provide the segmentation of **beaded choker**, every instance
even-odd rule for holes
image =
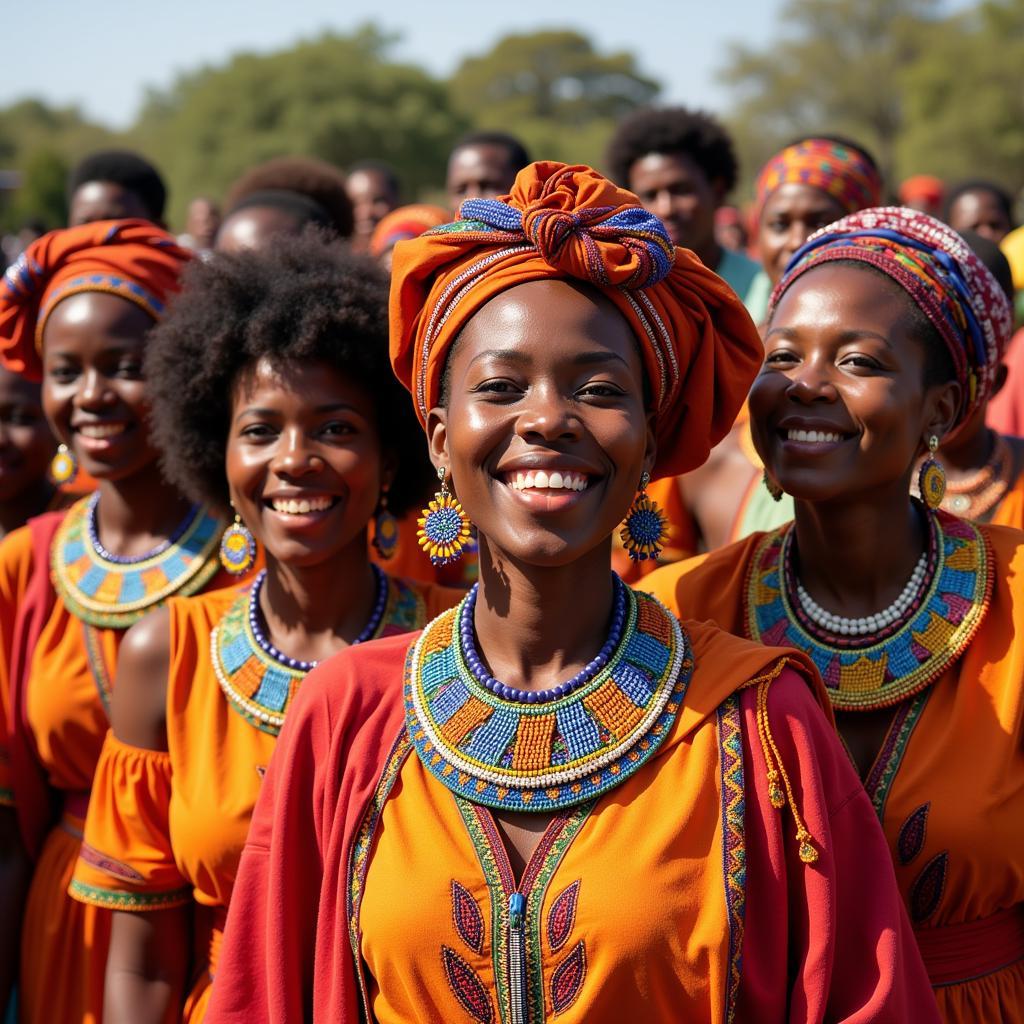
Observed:
[[[987,609],[992,587],[991,555],[986,537],[971,523],[941,512],[928,517],[931,522],[927,569],[921,589],[902,618],[869,635],[839,635],[826,632],[793,599],[796,583],[790,562],[792,524],[763,536],[749,562],[744,605],[746,635],[767,645],[794,647],[807,653],[816,664],[836,710],[870,710],[891,706],[923,690],[960,656],[976,632]]]
[[[113,556],[100,545],[94,528],[98,493],[71,506],[60,526],[52,548],[51,563],[56,590],[70,611],[88,625],[107,628],[127,628],[170,596],[195,594],[218,572],[217,548],[222,524],[202,507],[194,506],[169,539],[147,555],[130,558]]]
[[[650,759],[668,733],[681,706],[693,667],[692,653],[679,623],[656,599],[616,583],[622,602],[620,639],[572,680],[541,694],[517,691],[481,674],[478,656],[465,642],[471,634],[474,593],[428,625],[410,653],[406,666],[405,703],[407,730],[422,763],[448,790],[473,802],[500,809],[551,812],[581,804],[622,783]]]
[[[248,721],[262,731],[277,735],[284,721],[286,710],[301,681],[317,663],[288,657],[276,649],[263,634],[258,607],[259,594],[265,575],[265,570],[257,577],[249,591],[239,594],[217,626],[211,632],[211,660],[219,683],[231,706]],[[420,594],[403,581],[391,578],[373,566],[378,584],[377,597],[370,621],[353,644],[418,629],[425,619],[425,604]]]

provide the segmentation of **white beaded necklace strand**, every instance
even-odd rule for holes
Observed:
[[[800,581],[796,580],[797,596],[802,609],[813,622],[830,633],[848,636],[860,636],[877,632],[899,621],[912,605],[925,580],[928,562],[927,549],[917,562],[910,578],[900,594],[890,606],[874,614],[859,618],[849,618],[835,615],[821,607],[808,593]]]

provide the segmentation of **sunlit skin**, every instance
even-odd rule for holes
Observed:
[[[44,511],[52,497],[54,489],[47,475],[56,444],[42,410],[40,384],[31,382],[5,369],[0,369],[0,536],[21,525],[31,516]]]
[[[353,208],[354,231],[352,241],[353,247],[363,250],[367,249],[375,227],[386,214],[396,208],[400,200],[387,175],[371,168],[356,170],[349,174],[346,181],[346,191]]]
[[[698,164],[687,155],[650,153],[634,163],[629,170],[629,187],[639,198],[643,206],[663,222],[672,244],[693,250],[707,267],[714,269],[721,260],[722,250],[715,238],[714,212],[724,199],[725,191],[721,182],[709,180]]]
[[[598,293],[561,280],[522,284],[498,295],[474,315],[463,330],[450,358],[450,402],[430,412],[428,427],[432,459],[447,470],[465,510],[478,529],[480,545],[480,594],[474,619],[479,649],[493,676],[521,689],[544,689],[570,678],[591,660],[606,640],[613,599],[610,565],[610,538],[633,500],[642,473],[654,464],[652,420],[644,405],[644,375],[635,339],[623,315]],[[497,814],[514,867],[521,872],[550,819],[545,814]],[[518,472],[539,470],[584,473],[588,484],[584,491],[516,490],[510,483]]]
[[[164,480],[158,467],[158,452],[151,441],[148,426],[149,404],[143,366],[146,336],[154,321],[135,303],[110,293],[86,292],[69,296],[57,305],[46,322],[43,339],[43,407],[55,435],[70,448],[81,467],[100,483],[99,528],[104,545],[119,555],[137,555],[150,550],[169,535],[184,516],[189,506]]]
[[[94,181],[84,183],[73,193],[69,205],[69,226],[73,227],[88,223],[107,220],[133,218],[152,220],[152,215],[138,195],[122,186],[113,182]]]
[[[948,218],[949,225],[958,232],[971,231],[998,244],[1009,233],[1013,226],[997,196],[987,189],[981,188],[970,190],[960,194],[950,207]]]
[[[765,363],[751,390],[749,402],[755,444],[771,476],[795,498],[795,525],[800,577],[811,596],[824,607],[841,616],[862,617],[889,605],[899,595],[927,541],[923,524],[909,497],[910,475],[931,434],[941,438],[952,428],[962,393],[956,381],[925,387],[926,352],[914,331],[909,296],[876,272],[854,266],[827,264],[806,272],[783,296],[765,334]],[[840,714],[840,731],[864,775],[872,764],[894,711]],[[789,439],[789,429],[830,433],[840,440],[812,442]]]
[[[758,246],[763,267],[774,286],[780,280],[790,259],[815,231],[841,218],[846,213],[837,200],[816,187],[795,183],[787,183],[776,188],[768,197],[761,211],[759,219]]]
[[[516,177],[516,172],[511,163],[508,150],[500,144],[470,144],[457,149],[450,155],[446,178],[446,190],[453,213],[464,200],[472,198],[493,199],[509,193]]]
[[[216,251],[231,254],[249,250],[263,251],[270,247],[275,236],[300,234],[304,226],[292,212],[269,206],[253,206],[243,208],[225,218],[217,234],[215,246]]]

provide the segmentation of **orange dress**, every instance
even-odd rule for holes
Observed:
[[[119,643],[136,612],[120,615],[118,607],[143,603],[154,593],[173,590],[176,579],[184,592],[227,584],[231,578],[219,570],[216,552],[221,525],[200,510],[182,541],[143,565],[139,572],[122,573],[85,552],[82,534],[87,497],[64,514],[52,543],[50,566],[38,565],[30,526],[12,532],[0,545],[0,689],[4,719],[0,737],[0,797],[23,815],[22,802],[38,803],[39,795],[27,789],[30,774],[11,765],[15,732],[29,742],[36,768],[45,784],[42,800],[52,800],[52,814],[42,807],[45,824],[34,850],[31,835],[26,842],[35,863],[23,919],[19,989],[20,1019],[27,1024],[73,1021],[100,1024],[106,953],[109,940],[109,913],[69,899],[67,890],[78,853],[93,776],[108,727],[107,710]],[[17,634],[18,611],[39,572],[51,573],[57,585],[28,658],[23,702],[16,704],[17,681],[12,676],[12,657],[22,640]],[[82,620],[82,600],[93,623]]]
[[[264,773],[276,743],[278,714],[259,719],[260,693],[276,693],[286,704],[301,681],[301,673],[285,672],[273,661],[258,658],[246,632],[249,588],[245,586],[169,602],[171,659],[167,693],[167,752],[128,746],[109,732],[96,771],[82,845],[70,893],[84,904],[125,911],[144,911],[192,904],[194,908],[193,974],[182,1018],[191,1024],[203,1019],[239,858]],[[461,598],[462,592],[388,579],[388,599],[376,637],[415,630]],[[290,691],[272,686],[285,679],[292,681]],[[216,666],[212,645],[218,643]]]
[[[1024,530],[1024,472],[1021,472],[1017,477],[994,511],[990,523],[994,525],[1005,526]]]
[[[898,705],[894,721],[865,783],[890,847],[897,878],[946,1023],[1024,1020],[1024,686],[1024,534],[992,525],[978,528],[989,550],[949,541],[967,536],[950,516],[945,550],[953,573],[935,588],[924,618],[914,620],[912,652],[924,669],[936,657],[933,681]],[[782,598],[770,555],[773,535],[758,534],[714,553],[652,576],[644,585],[682,615],[706,618],[742,636],[766,628],[765,642],[798,643],[799,634],[772,629],[774,603]],[[845,657],[836,675],[828,662],[818,662],[827,685],[857,689],[871,684],[868,662]],[[992,597],[971,604],[963,598],[965,579],[980,570],[987,574]]]

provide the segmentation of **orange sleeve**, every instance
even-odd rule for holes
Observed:
[[[85,826],[84,838],[68,892],[81,902],[116,910],[147,911],[182,905],[192,899],[192,889],[175,864],[169,831],[169,811],[172,777],[169,753],[128,746],[108,732],[96,771]]]
[[[10,533],[0,544],[0,805],[14,806],[14,796],[8,752],[8,739],[13,708],[12,703],[13,691],[10,675],[11,655],[14,643],[14,628],[20,601],[27,587],[32,569],[32,538],[28,528],[24,527]]]

